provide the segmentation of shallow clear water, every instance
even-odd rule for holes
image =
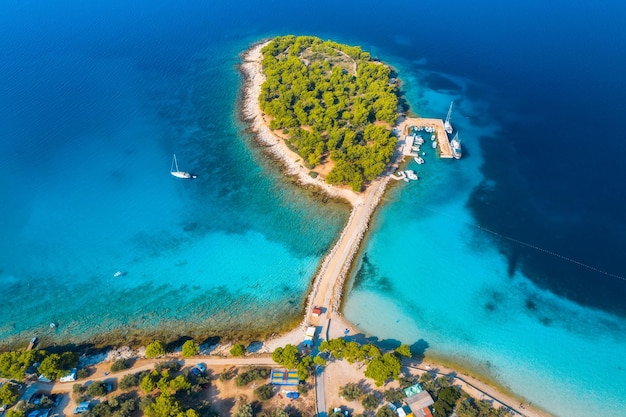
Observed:
[[[0,281],[9,295],[0,314],[0,340],[28,340],[33,333],[51,341],[81,341],[112,330],[130,333],[178,324],[180,334],[186,331],[275,327],[299,313],[313,273],[347,217],[347,208],[333,203],[320,204],[289,183],[255,145],[239,119],[236,104],[240,90],[239,55],[252,41],[227,41],[211,35],[198,43],[199,32],[181,33],[187,14],[172,22],[158,12],[139,24],[122,10],[74,9],[59,4],[60,10],[49,10],[51,16],[79,27],[59,27],[54,21],[38,26],[37,18],[16,5],[13,18],[21,17],[32,32],[14,32],[1,71],[2,84],[3,171],[9,173],[1,179],[3,239],[0,243]],[[199,175],[196,181],[177,180],[168,173],[174,152],[181,168]],[[169,23],[158,36],[150,31],[162,21]],[[180,38],[169,39],[166,32],[175,28]],[[108,27],[108,18],[121,20],[116,27]],[[68,38],[80,28],[80,39]],[[117,270],[126,272],[122,277],[113,277]],[[52,322],[59,324],[54,331],[47,325]]]
[[[479,189],[484,196],[492,193],[496,183],[483,174],[484,158],[482,151],[505,128],[497,120],[487,120],[489,104],[499,100],[494,92],[460,77],[437,74],[421,69],[413,72],[417,77],[407,79],[410,102],[419,104],[415,110],[429,116],[439,109],[443,113],[450,100],[457,100],[454,124],[463,139],[464,157],[458,161],[437,160],[427,156],[424,166],[409,165],[421,175],[418,182],[402,183],[390,190],[387,201],[378,214],[344,306],[345,316],[366,332],[384,341],[409,343],[435,357],[442,357],[494,378],[503,385],[556,415],[573,416],[592,414],[620,416],[626,407],[622,389],[626,380],[626,322],[620,316],[576,304],[536,285],[506,256],[513,250],[534,251],[536,257],[552,258],[547,262],[560,262],[564,267],[588,276],[592,271],[576,263],[542,251],[511,240],[521,238],[506,229],[493,229],[491,224],[482,225],[475,219],[468,203]],[[443,77],[458,86],[457,90],[419,88],[428,80]],[[595,280],[620,285],[621,279],[595,272]],[[533,245],[547,245],[549,241],[532,241]],[[517,221],[508,213],[499,213],[512,221]],[[490,200],[481,200],[478,205],[488,205]],[[400,61],[400,72],[407,63]],[[482,93],[472,95],[471,90]]]
[[[626,12],[621,2],[542,2],[533,0],[522,3],[400,0],[386,6],[374,1],[297,3],[289,2],[135,2],[132,8],[119,0],[98,4],[63,0],[6,2],[0,15],[0,165],[5,175],[0,177],[0,283],[6,294],[0,314],[0,341],[28,340],[34,332],[52,341],[82,340],[109,330],[131,333],[145,329],[205,326],[228,328],[272,324],[297,313],[317,264],[334,239],[347,215],[345,208],[317,203],[290,185],[254,145],[237,115],[239,53],[261,38],[285,33],[310,34],[362,46],[398,69],[413,110],[430,117],[444,116],[451,98],[456,100],[453,124],[461,130],[465,157],[460,161],[440,161],[428,156],[417,183],[397,185],[376,217],[365,253],[372,267],[356,280],[346,302],[346,315],[367,331],[388,339],[428,342],[428,353],[450,356],[491,374],[503,384],[558,415],[622,415],[626,364],[624,340],[624,282],[506,239],[517,239],[619,276],[626,275],[621,255],[626,250],[622,156],[626,146],[617,126],[626,110],[623,98]],[[167,173],[174,152],[182,168],[200,175],[197,181],[178,181]],[[128,271],[122,280],[112,278],[116,270]],[[60,323],[55,332],[47,326],[52,321]]]

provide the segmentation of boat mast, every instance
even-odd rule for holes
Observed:
[[[449,107],[449,110],[446,117],[445,121],[448,123],[450,122],[452,108],[453,106],[453,101],[452,101]]]
[[[174,153],[172,163],[171,172],[180,172],[177,164],[177,160],[175,155]],[[173,168],[175,165],[176,169],[175,171],[173,169]]]

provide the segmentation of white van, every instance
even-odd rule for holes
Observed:
[[[76,367],[75,369],[74,367],[68,374],[64,376],[59,379],[60,382],[69,382],[76,381],[77,373]]]

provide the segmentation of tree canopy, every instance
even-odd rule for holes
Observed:
[[[69,371],[77,366],[79,357],[77,353],[73,352],[64,352],[60,355],[55,353],[47,355],[42,361],[38,368],[39,372],[52,380],[58,379],[68,374]]]
[[[287,133],[287,142],[311,169],[328,158],[335,164],[325,179],[328,183],[349,185],[358,192],[366,181],[370,181],[383,172],[386,165],[391,159],[396,142],[388,127],[396,121],[398,101],[395,84],[390,83],[390,67],[371,59],[370,55],[357,46],[349,46],[309,36],[290,36],[276,37],[262,49],[263,57],[262,66],[266,80],[262,86],[259,101],[262,111],[271,117],[270,129],[281,129]]]
[[[186,358],[192,357],[196,355],[200,352],[200,348],[198,344],[193,340],[186,340],[182,346],[182,355],[185,359]]]
[[[23,351],[5,352],[0,354],[0,377],[22,381],[24,380],[27,369],[34,363],[41,360],[45,356],[45,352],[37,350],[32,350],[30,351]]]
[[[155,341],[147,345],[146,348],[145,354],[146,358],[154,358],[165,355],[166,350],[166,346],[164,342],[160,340],[155,340]]]
[[[0,404],[9,405],[13,404],[17,399],[19,395],[19,390],[17,386],[9,382],[8,382],[0,387]]]

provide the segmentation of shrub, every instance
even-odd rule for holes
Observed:
[[[224,370],[219,376],[219,380],[222,381],[226,381],[232,379],[235,375],[235,370],[233,369],[227,369],[229,370]]]
[[[76,383],[74,385],[73,383],[72,392],[75,394],[80,394],[84,392],[85,391],[85,387],[82,384]]]
[[[165,370],[176,372],[180,370],[182,366],[180,362],[174,359],[171,360],[159,362],[155,364],[155,370],[160,373],[161,373]]]
[[[405,395],[402,389],[391,388],[391,389],[384,391],[383,395],[385,400],[389,402],[400,402],[405,399]]]
[[[267,384],[260,386],[254,390],[254,394],[256,395],[259,400],[263,401],[267,400],[271,398],[273,394],[273,390],[271,385]]]
[[[182,349],[182,356],[186,358],[191,357],[196,355],[200,352],[200,348],[199,346],[195,341],[191,340],[188,340],[183,344]]]
[[[382,407],[376,412],[376,417],[394,417],[397,415],[386,405]]]
[[[414,377],[410,376],[408,377],[404,376],[400,376],[399,379],[399,384],[401,389],[403,389],[411,386],[415,384],[416,383],[416,379]],[[426,373],[422,375],[429,375],[430,377],[430,374]],[[422,382],[420,376],[420,383]]]
[[[165,355],[165,349],[166,347],[164,342],[160,340],[155,340],[155,341],[147,345],[145,353],[146,358],[154,358]]]
[[[236,344],[230,349],[230,353],[231,355],[236,357],[243,356],[246,354],[246,349],[244,345],[240,344]]]
[[[362,401],[362,404],[366,410],[373,410],[377,408],[379,404],[379,400],[376,396],[372,394],[367,394]]]
[[[129,368],[128,363],[123,359],[119,359],[112,363],[111,368],[110,367],[111,372],[118,372]]]
[[[82,368],[77,371],[76,375],[78,379],[85,379],[89,377],[91,373],[90,369],[86,368]]]
[[[120,380],[119,384],[119,388],[123,390],[128,390],[138,386],[139,384],[139,379],[137,375],[135,374],[127,374]]]
[[[86,393],[91,396],[94,397],[98,397],[105,396],[108,392],[107,387],[105,383],[101,381],[95,381],[87,387]]]
[[[253,368],[250,368],[236,377],[235,382],[237,386],[244,386],[251,382],[255,380],[261,380],[269,377],[270,369],[265,367],[257,367]]]
[[[242,404],[237,410],[234,415],[234,417],[253,417],[254,413],[251,405],[246,403],[247,404]]]
[[[339,392],[340,396],[344,397],[347,401],[353,401],[357,400],[362,397],[364,393],[362,389],[358,384],[354,383],[348,383],[348,384],[340,388]]]

